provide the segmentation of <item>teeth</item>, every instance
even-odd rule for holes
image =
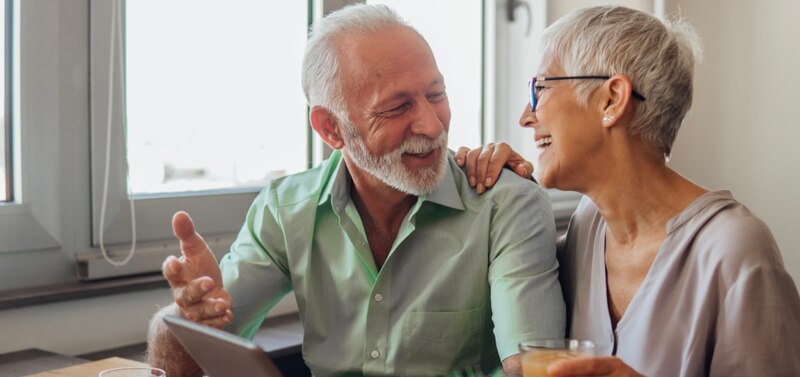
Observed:
[[[551,144],[552,142],[552,137],[550,136],[546,136],[548,137],[544,137],[536,141],[536,143],[537,147],[542,148],[547,146]]]

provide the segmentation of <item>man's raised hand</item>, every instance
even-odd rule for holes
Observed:
[[[193,222],[186,212],[180,211],[173,216],[172,222],[174,235],[180,240],[181,257],[169,256],[162,265],[163,274],[171,286],[174,300],[184,318],[216,328],[222,328],[233,320],[231,296],[223,287],[221,273],[217,261],[212,252],[201,236],[195,230]]]

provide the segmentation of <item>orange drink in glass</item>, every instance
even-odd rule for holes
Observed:
[[[519,346],[523,377],[548,377],[547,370],[548,366],[557,361],[561,360],[594,355],[595,346],[593,342],[584,340],[568,339],[557,338],[555,339],[539,339],[523,342]]]

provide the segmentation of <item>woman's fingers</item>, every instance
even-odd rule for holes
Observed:
[[[465,163],[467,153],[468,153],[470,149],[468,147],[462,146],[457,151],[454,157],[456,162],[458,166],[463,168]]]
[[[504,167],[512,169],[514,173],[525,178],[530,178],[533,172],[533,165],[512,149],[507,143],[502,142],[500,143],[490,143],[484,146],[471,149],[467,147],[460,147],[455,156],[457,164],[465,170],[470,186],[476,188],[476,192],[481,193],[485,192],[488,188],[493,187],[497,181]]]

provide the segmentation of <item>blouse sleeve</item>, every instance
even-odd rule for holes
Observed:
[[[710,362],[710,376],[800,376],[800,297],[794,282],[784,267],[776,244],[770,232],[762,222],[758,221],[740,232],[720,239],[719,243],[727,247],[728,268],[721,270],[719,282],[726,287],[719,311],[714,348]]]

